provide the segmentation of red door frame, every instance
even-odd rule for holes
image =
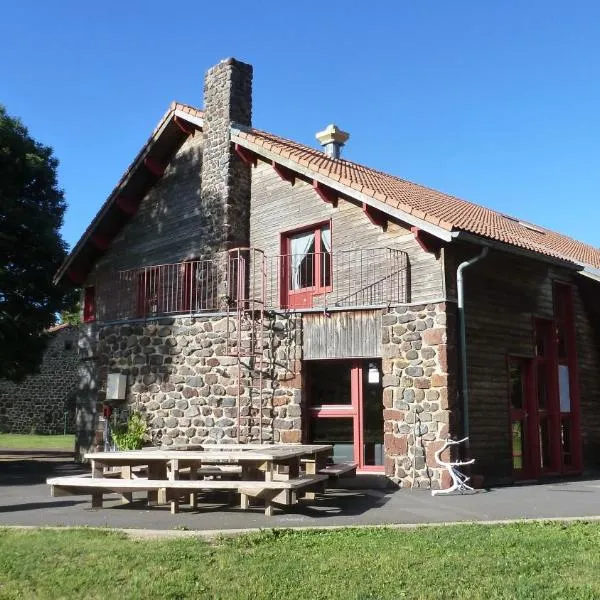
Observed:
[[[285,308],[313,308],[313,296],[332,292],[333,268],[332,248],[330,252],[330,285],[326,286],[321,284],[322,278],[322,243],[320,229],[328,226],[332,240],[332,220],[328,220],[280,233],[281,264],[280,274],[280,307]],[[311,231],[315,233],[315,247],[313,255],[313,273],[315,285],[297,290],[292,290],[290,281],[291,271],[291,247],[290,238],[298,234]]]
[[[511,447],[511,456],[513,460],[513,475],[515,479],[521,480],[534,478],[533,472],[536,464],[535,457],[536,453],[530,441],[535,430],[535,425],[530,417],[529,400],[533,395],[533,366],[531,357],[513,356],[507,356],[508,389],[509,417],[509,436]],[[521,370],[521,385],[522,403],[521,408],[514,408],[512,404],[510,380],[510,363],[518,363]],[[515,469],[514,464],[513,431],[512,433],[513,422],[521,422],[521,469]]]
[[[540,318],[533,318],[534,345],[541,341],[544,348],[544,354],[531,357],[508,357],[508,361],[517,361],[521,364],[523,377],[523,409],[514,409],[509,398],[511,455],[512,455],[512,423],[518,420],[522,422],[526,453],[523,457],[523,469],[513,469],[515,479],[535,479],[546,476],[581,473],[582,467],[579,384],[576,354],[572,284],[554,281],[553,292],[555,312],[554,319]],[[569,368],[569,386],[570,412],[560,412],[559,369],[560,364]],[[540,423],[546,419],[548,430],[548,442],[550,446],[550,464],[541,466]],[[565,453],[563,448],[562,429],[564,421],[570,423],[570,464],[565,463]],[[540,410],[539,403],[540,382],[538,379],[541,365],[545,368],[546,408]],[[566,356],[559,356],[558,341],[558,328],[562,328],[565,338]],[[558,306],[563,306],[563,314],[558,314]],[[563,296],[558,302],[557,298],[559,293]]]
[[[384,465],[365,465],[364,460],[363,395],[364,374],[366,362],[365,359],[349,360],[352,364],[351,369],[351,405],[326,405],[311,407],[309,413],[309,418],[352,418],[353,422],[353,431],[354,455],[353,459],[357,464],[359,470],[373,472],[383,472],[385,468]],[[381,408],[383,412],[383,402]]]
[[[561,471],[565,473],[579,473],[583,470],[581,432],[580,393],[576,345],[574,310],[574,286],[569,282],[554,280],[553,285],[553,296],[555,316],[554,324],[557,334],[555,342],[558,336],[558,329],[562,325],[565,336],[567,354],[565,358],[559,357],[557,350],[556,379],[557,395],[559,422],[559,441],[561,441],[561,429],[563,421],[571,421],[571,449],[572,465],[564,465],[564,454],[561,447],[559,447]],[[570,412],[561,413],[560,408],[558,370],[559,365],[567,365],[569,372]],[[565,313],[559,315],[557,309],[562,304]],[[558,299],[560,293],[562,298]]]

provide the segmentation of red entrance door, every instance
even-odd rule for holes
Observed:
[[[516,479],[537,479],[546,475],[558,475],[581,470],[577,385],[576,374],[567,351],[561,350],[561,321],[535,319],[535,356],[531,358],[509,357],[509,385],[513,471]]]
[[[308,392],[307,441],[314,443],[325,443],[333,445],[333,462],[356,462],[360,470],[383,471],[383,412],[380,359],[368,360],[342,361],[333,360],[323,361],[305,361],[306,387]]]

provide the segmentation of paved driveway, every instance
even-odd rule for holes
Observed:
[[[369,489],[330,490],[325,498],[313,503],[294,507],[286,512],[278,511],[274,517],[267,518],[259,505],[247,512],[226,505],[224,496],[211,495],[210,504],[202,503],[197,511],[191,511],[183,507],[181,514],[171,515],[167,507],[147,510],[141,500],[123,506],[116,500],[106,502],[104,509],[91,509],[89,497],[83,496],[52,498],[45,477],[74,474],[83,470],[73,463],[67,453],[0,451],[0,525],[80,525],[130,528],[211,530],[265,527],[282,527],[403,523],[409,524],[457,521],[478,521],[527,518],[588,517],[600,515],[600,479],[595,479],[537,485],[498,488],[468,496],[432,497],[428,491]]]

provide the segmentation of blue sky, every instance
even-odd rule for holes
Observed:
[[[315,146],[314,133],[332,121],[351,133],[345,157],[559,231],[600,247],[598,207],[600,180],[600,3],[595,1],[529,0],[494,2],[431,0],[424,2],[395,1],[211,2],[106,1],[93,3],[57,0],[53,2],[24,0],[3,5],[0,44],[0,100],[11,114],[21,118],[36,138],[53,147],[60,162],[59,178],[69,205],[62,234],[71,246],[76,242],[173,99],[201,106],[204,71],[224,57],[233,56],[254,65],[254,126]]]

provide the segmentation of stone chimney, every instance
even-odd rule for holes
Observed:
[[[228,57],[210,69],[205,75],[204,94],[204,118],[203,135],[204,139],[201,190],[202,203],[209,216],[212,240],[205,240],[217,249],[225,250],[239,246],[249,246],[249,225],[251,176],[250,167],[242,162],[231,148],[230,137],[230,125],[234,123],[247,127],[251,126],[252,98],[252,66]]]
[[[323,131],[317,133],[316,137],[323,147],[326,154],[332,158],[339,159],[341,154],[341,149],[350,136],[349,133],[343,131],[333,124],[329,124]]]

